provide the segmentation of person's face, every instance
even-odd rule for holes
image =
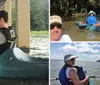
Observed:
[[[71,66],[75,64],[75,58],[71,58],[73,59],[68,60],[68,64],[71,65]]]
[[[51,24],[50,27],[50,41],[59,41],[61,36],[62,30],[62,25],[57,23],[53,23],[55,24]]]
[[[93,16],[95,14],[91,13],[90,16]]]

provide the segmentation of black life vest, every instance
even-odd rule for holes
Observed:
[[[66,75],[65,71],[67,67],[73,67],[77,69],[77,74],[80,80],[83,80],[86,76],[84,72],[82,67],[74,66],[70,66],[66,64],[61,68],[61,69],[59,73],[59,80],[62,85],[67,85],[65,84],[70,85],[74,85],[70,78],[67,78]]]
[[[14,47],[16,40],[17,37],[15,32],[11,27],[9,28],[0,28],[0,32],[5,36],[6,40],[6,42],[0,45],[0,54],[1,54],[9,48],[10,48]]]

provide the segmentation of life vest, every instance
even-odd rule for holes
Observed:
[[[9,29],[6,29],[6,27],[4,33],[5,35],[8,43],[9,42],[11,45],[10,47],[13,47],[16,41],[17,37],[16,32],[11,28],[13,27],[9,27]]]
[[[17,37],[15,32],[11,27],[9,28],[0,28],[0,32],[5,36],[6,40],[6,42],[2,44],[0,44],[0,50],[1,48],[0,53],[1,54],[9,48],[10,48],[14,47],[16,40]]]
[[[70,78],[67,78],[66,75],[65,71],[67,67],[75,67],[77,70],[77,74],[80,80],[83,80],[85,77],[86,76],[84,72],[82,67],[74,66],[70,66],[66,64],[61,68],[61,69],[59,73],[59,80],[62,85],[66,85],[64,84],[70,85],[74,85]]]

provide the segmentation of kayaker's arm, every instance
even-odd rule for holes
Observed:
[[[74,84],[75,85],[84,85],[88,79],[87,77],[83,80],[80,81],[77,74],[76,70],[72,69],[71,69],[68,74]]]
[[[94,26],[100,26],[100,22],[96,23],[98,24],[94,24]]]

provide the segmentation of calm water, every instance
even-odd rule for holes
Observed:
[[[66,34],[67,34],[71,37],[72,41],[100,41],[100,32],[91,31],[93,32],[85,30],[81,30],[77,27],[79,26],[76,26],[75,21],[65,21],[67,22],[63,22],[64,28],[63,29],[63,33]]]
[[[50,60],[50,79],[51,77],[50,81],[50,85],[60,85],[59,81],[57,80],[53,80],[59,76],[58,75],[58,74],[61,67],[63,66],[64,62],[61,60]],[[92,75],[99,76],[100,76],[100,62],[86,62],[80,61],[76,61],[76,65],[85,67],[87,71],[87,75],[90,76],[94,76]],[[97,78],[94,79],[93,77],[93,81],[97,84],[95,85],[100,85],[100,78],[97,79]],[[52,79],[53,77],[54,79]]]

